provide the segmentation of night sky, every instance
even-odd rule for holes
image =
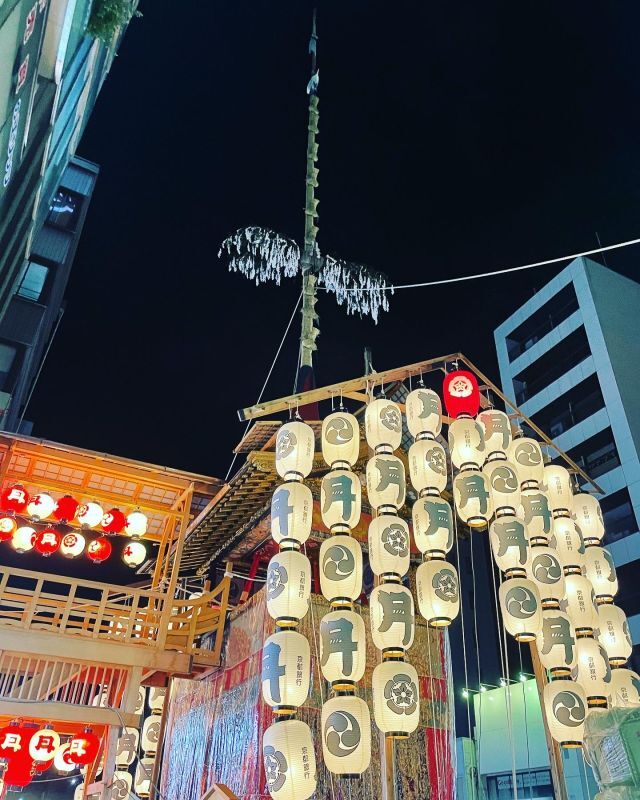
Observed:
[[[260,223],[302,241],[311,2],[300,0],[215,0],[208,2],[156,0],[140,5],[145,16],[131,24],[77,153],[102,167],[67,293],[67,309],[26,416],[35,420],[35,435],[71,444],[209,474],[224,475],[242,428],[234,411],[255,401],[300,289],[296,278],[275,287],[255,287],[216,258],[221,239],[241,226]],[[320,245],[323,251],[367,263],[401,283],[464,275],[595,248],[597,230],[604,244],[640,236],[640,51],[637,46],[640,7],[632,2],[595,7],[578,2],[521,4],[497,1],[444,3],[320,0],[318,24],[320,76]],[[492,330],[559,269],[548,268],[455,286],[399,292],[379,325],[346,316],[329,295],[321,295],[317,379],[320,384],[363,374],[363,346],[370,345],[377,370],[461,350],[497,381]],[[265,397],[289,394],[294,379],[298,330],[293,328]],[[607,257],[608,265],[630,276],[637,275],[638,247]]]

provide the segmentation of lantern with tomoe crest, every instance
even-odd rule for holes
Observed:
[[[322,455],[325,461],[333,470],[339,467],[348,468],[355,464],[359,456],[360,438],[358,420],[354,415],[344,411],[338,411],[327,416],[323,421],[321,436]]]
[[[371,756],[371,726],[369,710],[366,702],[357,696],[339,696],[327,700],[323,705],[320,724],[322,739],[324,761],[328,770],[334,774],[346,776],[359,776],[369,767]]]
[[[554,740],[564,748],[577,748],[582,746],[584,735],[584,724],[587,714],[587,701],[585,693],[581,686],[569,680],[555,680],[545,686],[544,693],[544,709],[549,731]]]

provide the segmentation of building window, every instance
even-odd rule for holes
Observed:
[[[81,196],[67,190],[60,189],[55,195],[51,203],[50,210],[47,221],[48,224],[63,230],[74,231],[76,226],[76,217],[79,212],[81,203]]]
[[[619,591],[615,598],[615,604],[619,606],[629,618],[640,613],[640,581],[638,581],[638,562],[635,560],[615,568],[619,583]]]
[[[605,543],[616,541],[634,533],[638,532],[638,525],[627,487],[610,494],[600,501],[603,514],[606,534]]]
[[[533,420],[550,438],[555,438],[585,419],[605,407],[605,403],[597,376],[593,374],[573,387],[567,392],[532,416]]]
[[[564,287],[505,338],[508,356],[510,362],[529,349],[578,309],[579,305],[573,284],[571,283]]]
[[[566,452],[591,478],[595,479],[620,465],[620,460],[611,429],[608,427]],[[578,480],[582,486],[586,483],[582,477],[578,475]],[[558,458],[558,463],[562,463],[562,459]]]
[[[17,353],[16,347],[4,343],[0,343],[0,391],[6,391],[8,386],[10,377]]]
[[[529,798],[543,798],[547,800],[554,797],[550,770],[531,770],[516,773],[517,795]],[[488,800],[511,800],[515,796],[512,773],[487,777],[487,794]],[[522,792],[526,789],[527,793]]]
[[[31,261],[28,266],[17,292],[18,296],[37,302],[41,299],[49,271],[48,267]]]

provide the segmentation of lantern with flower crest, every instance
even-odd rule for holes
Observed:
[[[416,573],[416,591],[419,611],[431,627],[446,627],[458,616],[460,608],[459,580],[457,572],[453,565],[445,561],[443,557],[429,559],[418,566]]]
[[[410,446],[408,454],[409,474],[412,485],[419,495],[425,494],[436,495],[445,490],[447,483],[447,459],[444,447],[434,439],[423,438],[417,440]]]
[[[477,380],[473,373],[462,370],[456,370],[447,374],[443,383],[444,404],[449,416],[455,419],[462,415],[473,417],[477,415],[480,404],[480,395]]]
[[[79,505],[77,509],[75,517],[76,519],[83,529],[92,528],[98,526],[104,516],[104,512],[101,506],[95,502],[89,501]]]
[[[85,547],[86,541],[84,536],[80,533],[75,531],[71,531],[63,535],[60,546],[60,553],[67,558],[72,558],[76,557],[82,553]]]
[[[385,398],[380,398],[370,402],[366,407],[365,416],[365,432],[368,445],[378,454],[383,453],[390,454],[400,446],[402,435],[402,417],[400,408],[397,403]]]
[[[418,726],[420,711],[419,682],[417,671],[410,663],[400,660],[389,659],[375,666],[372,677],[374,719],[378,728],[388,739],[406,739]]]
[[[368,532],[369,554],[369,563],[374,575],[403,577],[408,571],[410,562],[410,537],[408,524],[399,516],[392,514],[383,514],[373,519],[369,525]]]

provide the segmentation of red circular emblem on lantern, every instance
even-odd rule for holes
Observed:
[[[10,511],[14,513],[19,513],[24,512],[31,498],[23,486],[19,484],[15,485],[5,488],[0,495],[0,507],[5,511]]]
[[[7,786],[24,787],[30,782],[33,776],[34,764],[29,752],[29,744],[31,739],[36,732],[36,728],[30,728],[12,723],[12,724],[0,730],[0,758],[8,759],[8,764],[2,778]]]
[[[101,537],[90,542],[87,548],[87,557],[95,563],[100,563],[108,559],[112,551],[112,546],[108,539]]]
[[[450,417],[456,418],[462,414],[474,417],[478,414],[480,402],[480,396],[478,384],[474,374],[467,371],[457,370],[446,375],[443,386],[444,401],[447,412]]]
[[[97,757],[100,745],[100,741],[96,735],[88,728],[81,733],[74,735],[69,743],[68,760],[75,764],[83,766],[87,765],[93,761]]]
[[[0,517],[0,541],[9,541],[13,537],[13,533],[17,530],[17,521],[12,517]]]
[[[60,521],[65,521],[72,520],[75,516],[79,503],[79,502],[69,495],[65,495],[59,499],[53,512],[53,516]]]
[[[103,517],[100,524],[103,531],[108,534],[117,534],[124,530],[127,521],[124,513],[119,508],[113,508],[106,512]]]
[[[41,530],[35,534],[34,549],[43,556],[49,556],[54,553],[59,549],[61,542],[61,534],[53,528],[49,527]]]

